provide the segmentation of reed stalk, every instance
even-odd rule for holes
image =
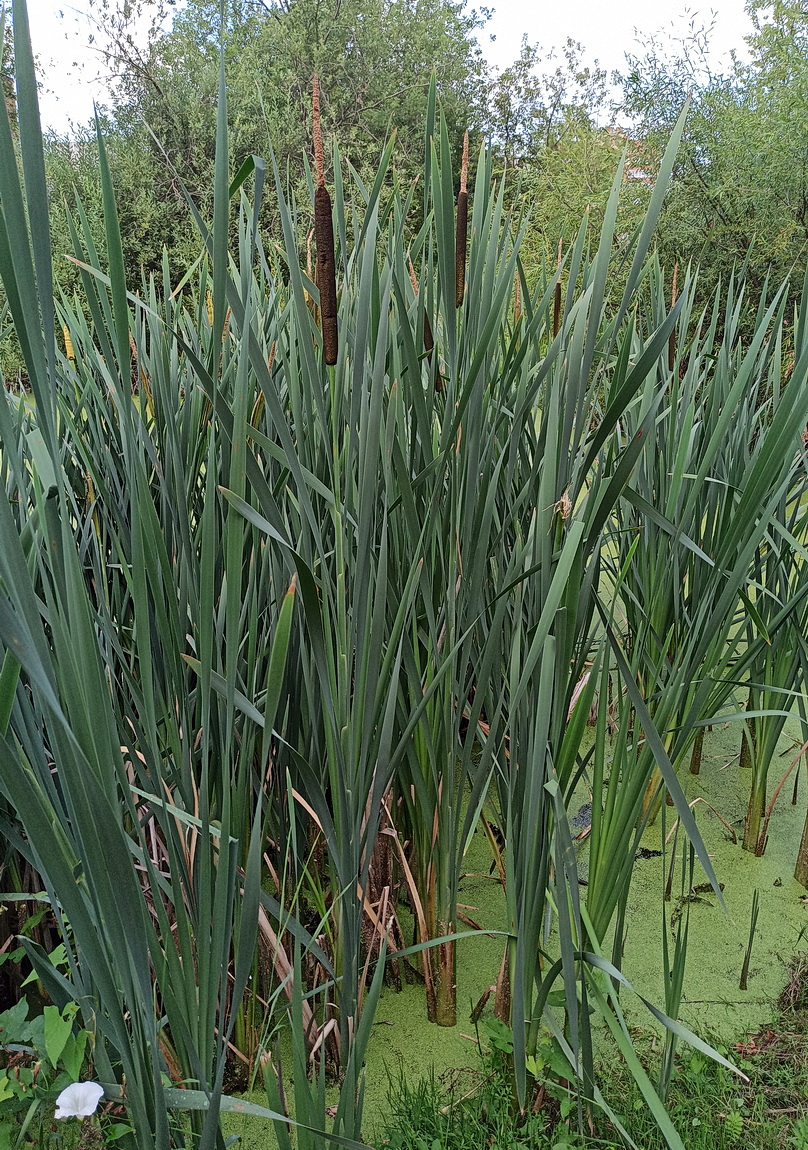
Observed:
[[[795,880],[808,889],[808,813],[803,828],[796,861],[794,874]]]
[[[750,916],[750,922],[749,935],[742,966],[739,983],[739,990],[746,991],[748,987],[748,979],[752,950],[759,912],[759,892],[756,888],[753,892]]]

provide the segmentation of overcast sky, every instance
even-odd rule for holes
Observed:
[[[624,53],[636,44],[636,34],[664,32],[683,34],[692,18],[698,24],[715,23],[711,38],[713,62],[718,69],[732,48],[743,52],[743,38],[752,29],[741,0],[714,0],[709,7],[680,8],[678,16],[649,0],[577,0],[569,4],[546,4],[531,0],[494,0],[496,12],[480,36],[485,54],[493,64],[504,68],[517,56],[523,34],[546,49],[562,46],[568,36],[583,43],[589,63],[595,59],[610,71],[623,65]],[[81,124],[92,115],[93,100],[104,102],[106,90],[102,67],[92,44],[92,0],[28,0],[34,50],[38,54],[44,87],[41,104],[44,125],[64,131],[71,121]]]

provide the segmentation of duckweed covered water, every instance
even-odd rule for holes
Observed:
[[[752,773],[738,765],[741,723],[730,721],[706,735],[700,776],[680,776],[723,889],[724,909],[711,892],[699,891],[689,900],[690,924],[685,990],[680,1020],[698,1033],[731,1042],[768,1022],[786,976],[786,965],[808,934],[808,892],[793,879],[794,864],[806,811],[806,769],[801,761],[782,788],[772,813],[766,854],[758,859],[740,847]],[[477,1064],[476,1030],[470,1020],[471,1010],[496,977],[504,947],[502,935],[478,935],[457,943],[458,1025],[442,1029],[427,1022],[423,986],[405,983],[401,991],[383,991],[368,1055],[366,1074],[365,1137],[372,1142],[387,1111],[389,1080],[401,1073],[412,1083],[433,1069],[438,1077]],[[636,864],[629,900],[624,972],[638,993],[663,1007],[662,934],[680,905],[681,889],[677,867],[670,902],[662,903],[665,880],[661,858],[662,818],[645,833],[642,845],[650,854]],[[460,895],[463,913],[486,930],[501,931],[505,926],[505,906],[501,886],[488,872],[492,857],[483,833],[476,833],[467,855]],[[244,1150],[264,1150],[275,1145],[274,1131],[264,1121],[226,1118],[225,1133],[239,1133]],[[769,799],[798,749],[799,724],[793,719],[787,726],[769,776]],[[756,888],[761,901],[746,992],[739,989],[740,972],[749,935],[751,903]],[[636,996],[625,993],[622,1000],[629,1021],[651,1031],[654,1021]],[[707,879],[697,862],[693,882],[695,888]],[[797,804],[792,805],[794,773],[800,772]],[[665,828],[670,832],[676,813],[668,809]],[[735,832],[737,843],[716,815],[711,806]],[[483,1018],[492,1017],[493,997],[484,1009]],[[585,874],[585,847],[580,868]]]

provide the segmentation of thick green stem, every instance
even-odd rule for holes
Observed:
[[[762,855],[764,843],[760,842],[761,825],[765,814],[767,783],[765,772],[761,777],[756,777],[753,781],[746,819],[743,841],[744,849],[758,855]]]
[[[494,1010],[495,1018],[509,1025],[511,1021],[511,994],[510,971],[510,952],[511,946],[508,942],[505,950],[496,983]]]
[[[808,889],[808,813],[807,811],[796,862],[794,874],[795,880]]]
[[[432,969],[434,985],[434,1017],[430,1016],[430,1020],[441,1026],[455,1026],[457,1021],[456,968],[455,941],[441,943],[429,952],[432,956]],[[452,934],[455,926],[450,923],[440,923],[440,934]]]
[[[747,718],[744,725],[739,764],[741,768],[749,768],[753,767],[756,755],[757,741],[756,721],[752,718]],[[747,707],[747,711],[752,705],[751,695]]]

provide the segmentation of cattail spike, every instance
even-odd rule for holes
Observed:
[[[338,350],[337,321],[337,304],[334,237],[331,199],[325,185],[319,185],[315,191],[315,220],[317,284],[319,290],[324,356],[326,365],[336,365]]]
[[[561,323],[561,311],[562,295],[560,277],[555,284],[554,295],[553,318],[553,339],[557,336]],[[564,240],[560,239],[558,249],[557,268],[560,269],[562,259],[563,241]]]
[[[415,270],[411,258],[408,256],[408,261],[410,278],[415,296],[417,297],[419,293],[419,286]]]
[[[320,112],[319,83],[316,72],[313,79],[312,106],[315,164],[317,183],[314,201],[316,255],[316,272],[315,281],[319,289],[324,358],[326,365],[332,366],[336,364],[338,356],[337,301],[335,266],[335,250],[332,207],[330,196],[325,186]]]
[[[463,302],[465,286],[466,258],[468,222],[468,195],[467,190],[468,168],[468,131],[466,131],[464,138],[460,186],[457,203],[456,242],[456,307],[460,308]]]
[[[324,160],[321,129],[320,100],[319,81],[316,71],[313,78],[312,99],[312,113],[314,148],[316,178],[318,187],[324,186]]]
[[[424,348],[428,362],[431,363],[434,346],[434,339],[431,324],[425,308],[423,314],[423,338]]]
[[[672,372],[675,366],[677,346],[676,332],[675,329],[671,331],[668,342],[668,369]],[[678,275],[679,265],[677,260],[674,266],[671,295],[671,309],[674,309],[678,296]]]

